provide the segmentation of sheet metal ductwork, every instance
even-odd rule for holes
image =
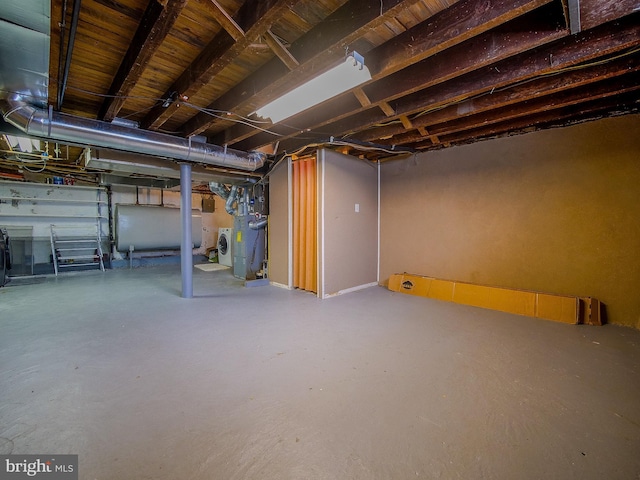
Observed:
[[[191,162],[232,168],[247,171],[255,171],[264,165],[265,155],[258,152],[244,152],[166,134],[132,128],[101,121],[78,117],[39,108],[27,103],[18,94],[14,94],[0,101],[0,107],[5,121],[30,136],[64,142],[102,147]]]
[[[231,215],[237,215],[238,212],[237,207],[233,207],[235,202],[236,204],[238,192],[238,185],[232,185],[229,195],[225,203],[225,210]]]
[[[118,151],[110,149],[99,149],[87,148],[83,154],[84,163],[85,167],[101,169],[118,173],[147,175],[165,179],[180,179],[180,169],[178,164],[161,158],[134,153]],[[212,182],[244,183],[249,184],[257,182],[258,178],[252,178],[252,173],[229,174],[214,172],[203,166],[194,165],[192,169],[192,181],[201,183]]]
[[[233,215],[238,215],[238,210],[237,205],[239,188],[238,185],[232,185],[230,189],[222,183],[214,182],[209,182],[209,189],[214,193],[220,196],[225,202],[225,209],[228,214]]]

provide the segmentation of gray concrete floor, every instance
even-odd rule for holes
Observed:
[[[309,294],[271,287],[245,288],[227,271],[194,273],[195,299],[180,299],[180,275],[177,266],[78,274],[48,279],[41,283],[0,288],[0,453],[79,454],[80,479],[582,479],[640,479],[640,331],[613,326],[597,327],[571,326],[403,295],[378,287],[323,301]]]

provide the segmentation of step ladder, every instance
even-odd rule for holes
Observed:
[[[51,248],[55,274],[57,276],[61,269],[84,268],[95,267],[104,272],[105,271],[103,259],[102,242],[99,221],[95,226],[95,231],[87,232],[86,226],[63,226],[51,224]]]

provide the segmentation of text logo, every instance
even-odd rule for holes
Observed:
[[[0,455],[0,480],[38,479],[47,480],[78,480],[78,455]]]

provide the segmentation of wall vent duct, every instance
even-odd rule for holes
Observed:
[[[86,148],[83,154],[84,166],[88,168],[94,168],[104,170],[116,174],[130,176],[141,175],[165,179],[180,179],[180,169],[177,163],[151,156],[108,149],[94,149]],[[259,177],[251,178],[248,173],[238,174],[230,174],[212,171],[202,166],[196,165],[192,168],[192,181],[196,183],[221,182],[230,183],[256,183]]]

